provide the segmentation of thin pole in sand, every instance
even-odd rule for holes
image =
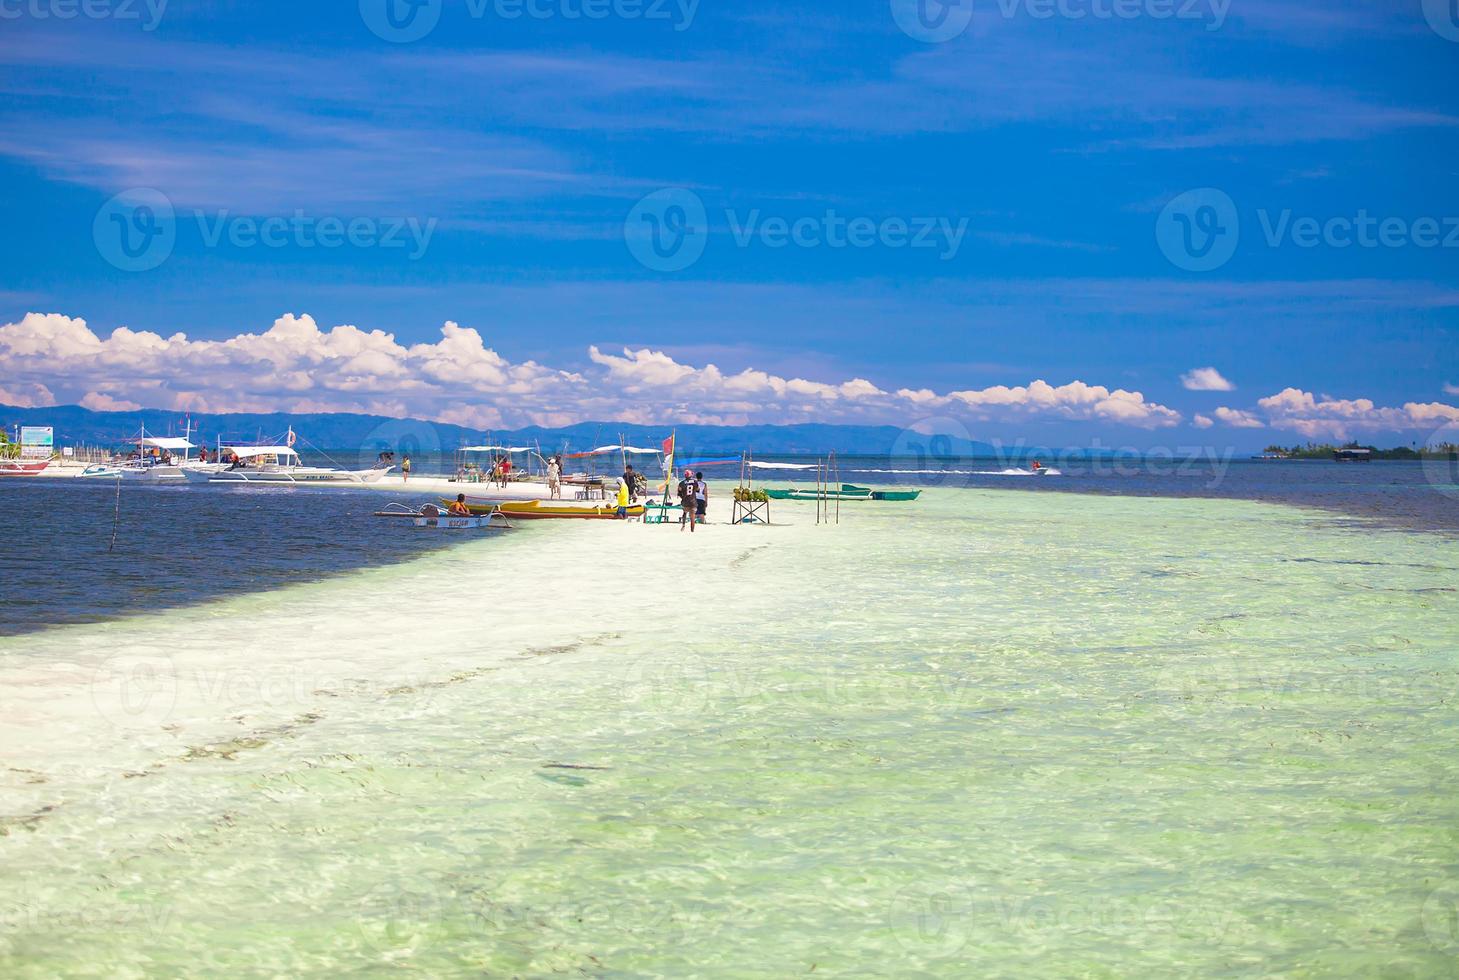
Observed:
[[[114,524],[108,551],[110,553],[114,551],[119,525],[120,490],[123,479],[119,472],[116,477],[116,491],[114,511]]]

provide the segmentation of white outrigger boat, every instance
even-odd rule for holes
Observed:
[[[162,437],[148,436],[144,427],[135,438],[137,448],[132,458],[118,462],[91,464],[81,472],[80,477],[99,479],[119,479],[130,482],[151,483],[183,483],[188,470],[207,472],[217,468],[219,464],[206,463],[190,459],[189,454],[196,446],[190,442],[191,431],[190,422],[185,437]],[[154,449],[159,455],[151,455]]]
[[[363,484],[377,482],[393,467],[386,466],[363,470],[348,470],[303,465],[299,454],[289,445],[267,446],[225,446],[222,451],[232,455],[237,462],[207,464],[182,467],[183,476],[192,483],[283,485],[314,485]]]
[[[401,503],[393,502],[384,509],[373,513],[375,517],[410,519],[415,527],[455,530],[476,529],[511,530],[512,526],[498,508],[485,513],[475,513],[467,515],[452,514],[447,510],[430,503],[416,509]]]

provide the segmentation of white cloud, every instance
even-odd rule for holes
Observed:
[[[1193,425],[1199,429],[1206,429],[1211,427],[1215,424],[1213,420],[1207,416],[1202,414],[1196,414],[1193,419]]]
[[[625,348],[614,354],[593,346],[587,352],[592,369],[578,373],[532,362],[512,362],[487,345],[479,330],[447,321],[437,342],[402,345],[389,333],[343,325],[324,331],[307,315],[286,314],[261,333],[242,333],[224,340],[191,340],[181,331],[168,336],[121,327],[101,338],[79,318],[33,313],[0,328],[0,363],[13,401],[34,404],[80,401],[90,407],[129,410],[138,406],[201,412],[254,411],[312,412],[346,411],[424,418],[482,428],[567,424],[596,418],[646,423],[689,422],[732,424],[812,421],[908,424],[934,410],[987,421],[1080,420],[1152,428],[1178,424],[1181,414],[1131,391],[1074,381],[1056,386],[1044,381],[940,393],[927,390],[888,391],[863,378],[829,382],[777,375],[751,368],[727,375],[714,364],[684,365],[662,350]]]
[[[1042,380],[1036,380],[1028,385],[1016,387],[996,386],[978,390],[956,391],[943,398],[924,392],[898,392],[917,403],[971,410],[974,418],[985,419],[1041,416],[1074,420],[1105,420],[1145,428],[1152,428],[1176,425],[1182,420],[1179,413],[1165,406],[1146,401],[1141,393],[1087,384],[1079,380],[1055,387]]]
[[[1459,395],[1459,385],[1451,383],[1445,383],[1443,386],[1444,393],[1450,395]]]
[[[1228,392],[1234,390],[1235,386],[1221,375],[1214,367],[1198,367],[1180,376],[1182,384],[1187,390],[1198,391],[1215,391]]]
[[[1258,417],[1250,412],[1223,407],[1218,407],[1212,414],[1220,421],[1227,425],[1240,428],[1259,428],[1264,427],[1264,422]]]
[[[44,385],[37,383],[19,383],[7,382],[0,385],[0,404],[24,408],[45,407],[57,404],[54,394]]]
[[[128,400],[115,398],[108,394],[92,391],[82,397],[77,404],[94,411],[104,412],[117,411],[134,411],[143,407],[138,403]]]
[[[1311,438],[1349,439],[1357,432],[1430,430],[1459,422],[1459,407],[1436,402],[1424,403],[1407,402],[1400,407],[1380,407],[1369,399],[1339,399],[1324,395],[1318,398],[1309,392],[1289,387],[1278,393],[1259,400],[1258,405],[1266,413],[1268,422],[1273,427],[1292,430]]]

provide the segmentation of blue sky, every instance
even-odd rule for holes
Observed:
[[[1442,2],[1320,4],[1231,0],[1010,0],[945,7],[933,0],[841,4],[631,0],[581,0],[367,0],[266,11],[238,2],[105,3],[67,20],[68,0],[0,0],[0,176],[10,231],[0,248],[0,400],[206,408],[366,408],[498,424],[607,416],[646,421],[865,421],[966,426],[972,437],[1143,445],[1260,444],[1342,436],[1408,443],[1459,421],[1459,264],[1459,25]],[[134,222],[141,199],[173,209],[164,257],[139,269],[106,238]],[[631,231],[674,230],[687,202],[693,249],[657,263]],[[860,219],[868,240],[833,248],[834,222]],[[443,323],[477,333],[456,369]],[[1209,366],[1227,390],[1193,390],[1181,379]],[[313,318],[286,339],[265,333],[286,313]],[[390,343],[329,334],[337,324],[390,335]],[[776,246],[775,221],[800,224],[802,242]],[[331,224],[356,228],[355,241],[321,248]],[[249,228],[270,218],[278,244],[253,241]],[[1343,246],[1366,215],[1373,240]]]

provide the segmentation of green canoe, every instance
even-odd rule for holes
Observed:
[[[786,489],[766,489],[765,493],[772,499],[810,500],[821,499],[852,500],[871,500],[873,492],[868,488],[843,483],[839,489],[794,488]]]
[[[917,499],[921,493],[920,489],[905,490],[898,489],[894,490],[876,490],[872,492],[872,499],[882,501],[912,501]]]

